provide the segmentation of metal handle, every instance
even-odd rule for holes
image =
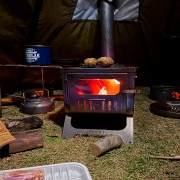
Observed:
[[[131,94],[138,93],[142,92],[139,90],[133,89],[131,90],[122,90],[122,93]]]
[[[64,84],[63,95],[65,99],[66,99],[68,104],[69,104],[69,94],[68,81],[67,79],[64,80]]]

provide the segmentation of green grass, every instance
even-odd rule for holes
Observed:
[[[175,156],[180,155],[180,119],[167,118],[152,114],[149,110],[149,105],[155,101],[148,99],[149,87],[136,87],[141,90],[141,93],[135,95],[134,129],[134,144],[124,144],[120,147],[105,153],[101,157],[96,157],[90,154],[88,150],[89,145],[99,139],[98,137],[88,136],[78,136],[68,139],[61,139],[62,127],[57,124],[61,124],[61,116],[54,116],[50,119],[48,115],[38,115],[44,122],[41,128],[43,133],[44,141],[44,147],[42,148],[31,150],[14,154],[11,154],[7,157],[0,159],[0,170],[36,166],[68,162],[78,162],[86,165],[89,170],[93,180],[175,180],[180,179],[180,164],[179,160],[166,160],[153,158],[150,156],[158,156],[162,155],[167,156]],[[25,114],[19,113],[17,107],[3,106],[3,118],[15,118],[28,117]],[[58,102],[56,105],[57,111],[63,108],[62,102]]]

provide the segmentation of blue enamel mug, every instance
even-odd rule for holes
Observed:
[[[25,49],[25,59],[28,64],[33,65],[47,65],[52,64],[52,48],[50,46],[42,45],[27,45]]]

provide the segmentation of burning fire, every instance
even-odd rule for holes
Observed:
[[[76,84],[76,92],[81,95],[87,94],[96,95],[115,95],[119,93],[120,91],[120,82],[118,80],[114,79],[79,79],[77,83]]]

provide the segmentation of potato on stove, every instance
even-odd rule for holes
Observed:
[[[97,64],[97,59],[95,58],[86,58],[84,61],[84,65],[87,67],[95,67]]]
[[[114,60],[112,58],[108,57],[100,57],[97,62],[97,64],[103,67],[108,67],[114,64]]]

